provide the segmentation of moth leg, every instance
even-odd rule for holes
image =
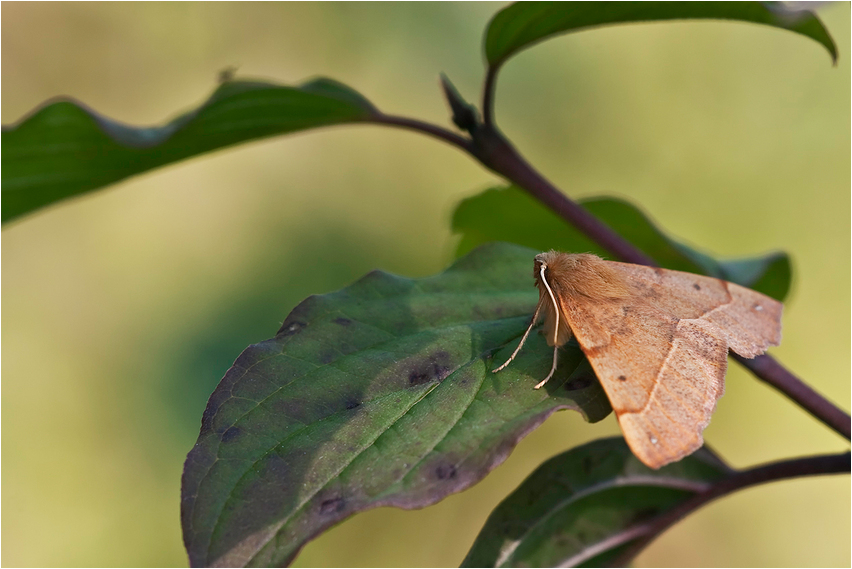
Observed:
[[[538,318],[544,300],[540,298],[529,326],[523,336],[519,344],[510,357],[505,363],[492,371],[492,373],[496,373],[505,368],[508,364],[512,362],[523,346],[531,330],[534,326]]]
[[[548,380],[553,376],[556,370],[557,366],[558,346],[554,346],[553,364],[550,372],[547,377],[533,388],[538,389],[545,385]]]

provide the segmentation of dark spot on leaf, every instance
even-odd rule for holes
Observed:
[[[639,510],[635,512],[631,519],[630,523],[627,525],[631,525],[647,521],[655,517],[660,513],[660,509],[655,507],[648,507]]]
[[[289,323],[285,322],[282,326],[280,330],[278,335],[282,337],[288,337],[294,335],[299,332],[307,326],[307,323],[299,321],[294,321]]]
[[[626,381],[626,379],[627,379],[625,375],[619,375],[618,378],[618,380],[622,381]]]
[[[435,381],[441,382],[449,375],[451,370],[450,363],[450,354],[445,351],[439,351],[431,356],[424,362],[415,365],[414,369],[409,372],[408,381],[410,386],[416,386],[421,385]]]
[[[409,375],[409,385],[414,386],[424,384],[429,382],[430,377],[428,373],[422,372],[412,371]]]
[[[435,470],[435,474],[439,480],[445,480],[450,479],[455,477],[457,473],[456,467],[451,464],[440,464]]]
[[[348,326],[353,322],[349,318],[339,317],[333,320],[333,322],[339,325],[344,326]]]
[[[225,431],[221,436],[221,441],[226,443],[231,441],[237,437],[242,433],[241,429],[235,426],[232,426]]]
[[[593,377],[589,374],[584,374],[580,376],[575,378],[570,381],[565,385],[565,389],[569,391],[573,391],[587,388],[591,385],[593,381]]]
[[[337,497],[325,500],[321,503],[320,508],[320,514],[327,515],[341,512],[346,506],[345,500],[341,497]]]
[[[360,402],[353,399],[348,399],[344,407],[348,410],[354,409],[360,406],[361,404]]]
[[[581,465],[582,469],[585,474],[590,474],[603,463],[607,455],[604,453],[596,453],[590,454],[582,458]]]

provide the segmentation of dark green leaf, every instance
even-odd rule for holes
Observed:
[[[820,20],[809,11],[792,12],[777,3],[763,2],[650,2],[519,2],[503,9],[494,16],[488,26],[485,39],[485,55],[491,67],[497,67],[512,55],[529,46],[555,35],[611,24],[696,19],[731,20],[762,24],[799,33],[821,43],[836,61],[837,49],[830,35]]]
[[[193,156],[242,142],[316,127],[369,120],[377,111],[367,100],[346,86],[328,79],[318,79],[296,88],[257,82],[229,82],[220,86],[204,104],[160,127],[131,127],[104,117],[74,101],[64,100],[47,104],[16,125],[4,128],[2,135],[2,222],[7,221],[60,200],[85,193],[142,172]]]
[[[494,188],[460,202],[452,217],[452,230],[462,235],[456,252],[459,256],[484,243],[492,241],[507,241],[542,251],[553,249],[569,252],[591,252],[607,258],[607,252],[527,193],[513,186],[506,188]],[[703,274],[731,281],[754,289],[782,301],[789,290],[791,275],[790,261],[786,253],[771,253],[761,257],[740,260],[718,261],[668,237],[640,210],[626,201],[614,198],[590,198],[579,201],[584,207],[665,268]]]
[[[636,539],[642,536],[643,526],[716,481],[725,477],[731,471],[711,453],[703,448],[678,462],[655,471],[641,464],[620,437],[598,440],[556,456],[543,464],[500,504],[490,516],[463,563],[464,567],[521,567],[602,566],[616,557]]]
[[[289,563],[308,540],[351,514],[378,506],[423,507],[474,484],[505,459],[516,443],[557,409],[577,409],[590,421],[600,420],[611,411],[608,401],[576,344],[563,348],[557,375],[541,391],[532,388],[549,371],[551,350],[540,335],[534,334],[513,364],[497,375],[489,371],[507,359],[526,328],[538,297],[530,279],[533,251],[508,244],[493,244],[477,249],[438,276],[414,281],[375,271],[342,291],[309,298],[292,311],[275,338],[247,348],[227,373],[208,402],[198,442],[186,459],[182,491],[182,520],[185,543],[193,565],[276,565]]]

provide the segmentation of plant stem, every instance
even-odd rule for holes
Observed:
[[[483,114],[483,121],[485,126],[490,128],[494,126],[493,116],[494,114],[494,108],[496,77],[499,67],[493,66],[489,66],[484,83],[482,108]]]
[[[612,567],[626,567],[633,559],[638,554],[658,536],[675,523],[693,511],[715,499],[756,484],[805,476],[844,473],[850,472],[850,452],[843,454],[815,456],[776,462],[733,473],[664,514],[639,525],[641,537],[619,556],[610,562]],[[638,526],[634,526],[624,531],[636,532]]]
[[[496,129],[484,127],[480,133],[482,143],[480,147],[486,150],[477,157],[483,164],[525,190],[622,261],[649,266],[656,266],[655,261],[624,239],[607,225],[561,192],[539,173],[531,167]]]
[[[484,166],[522,188],[622,261],[655,267],[655,262],[636,247],[564,194],[533,168],[493,125],[483,124],[475,131],[476,135],[473,139],[463,137],[440,127],[412,119],[387,115],[379,115],[372,120],[377,123],[415,130],[443,140],[467,152]],[[758,378],[780,391],[809,413],[848,440],[850,436],[850,416],[804,383],[770,356],[764,355],[753,359],[735,358]],[[486,89],[484,102],[492,100],[488,95],[494,84]]]
[[[485,165],[524,189],[622,261],[651,266],[656,264],[631,243],[623,238],[557,189],[529,165],[498,131],[492,130],[497,140],[491,151],[485,157],[488,162],[479,157]],[[735,355],[735,359],[747,368],[757,377],[783,393],[809,413],[844,437],[850,440],[850,416],[801,381],[769,355],[763,355],[750,360]]]
[[[850,416],[834,405],[790,372],[771,356],[766,353],[753,359],[746,359],[734,354],[734,358],[755,375],[785,395],[806,410],[813,416],[846,438],[850,440]]]
[[[377,114],[364,122],[380,124],[413,130],[432,136],[450,144],[456,146],[465,151],[472,154],[473,148],[473,140],[459,135],[442,127],[414,119],[384,114]]]

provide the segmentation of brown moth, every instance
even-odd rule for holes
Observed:
[[[780,343],[782,303],[737,284],[702,275],[604,260],[592,254],[570,254],[552,251],[536,255],[534,274],[540,297],[531,323],[510,359],[493,372],[500,371],[514,359],[543,311],[544,333],[549,345],[554,346],[553,364],[549,375],[534,388],[541,388],[556,371],[558,348],[575,336],[606,392],[631,451],[645,464],[655,469],[686,456],[703,446],[702,434],[723,392],[728,348],[749,359]]]

